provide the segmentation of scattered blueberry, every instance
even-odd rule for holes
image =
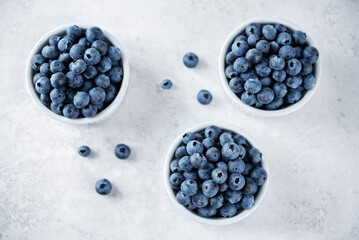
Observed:
[[[86,157],[90,155],[91,151],[91,149],[87,146],[82,146],[78,148],[78,154],[83,157]]]
[[[198,64],[199,60],[197,55],[193,53],[187,53],[183,58],[183,62],[186,67],[191,68],[195,68]]]
[[[115,148],[115,154],[117,158],[122,159],[126,159],[130,156],[131,152],[131,151],[130,147],[125,144],[118,144]]]
[[[110,181],[106,179],[101,179],[97,181],[95,187],[97,193],[101,195],[106,195],[110,193],[112,189],[112,185]]]
[[[212,94],[207,90],[200,90],[197,96],[197,98],[198,102],[202,104],[203,105],[208,105],[212,100]]]
[[[161,87],[164,89],[170,89],[172,86],[172,81],[168,79],[166,79],[161,82]]]

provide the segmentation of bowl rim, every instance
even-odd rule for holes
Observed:
[[[273,17],[268,17],[264,18],[256,18],[248,20],[244,22],[235,28],[227,37],[222,46],[219,57],[219,73],[222,84],[226,91],[233,101],[239,104],[241,109],[251,115],[259,117],[276,117],[286,115],[295,111],[299,109],[305,105],[312,97],[316,91],[319,85],[321,77],[321,70],[320,57],[314,66],[314,70],[315,74],[313,74],[316,80],[316,82],[313,88],[307,91],[305,95],[296,103],[289,106],[285,108],[277,110],[268,110],[258,109],[254,107],[244,104],[236,94],[232,92],[229,86],[227,78],[225,74],[225,58],[227,51],[232,43],[235,37],[239,34],[245,31],[245,27],[249,24],[255,22],[263,24],[273,24],[280,23],[289,28],[296,30],[300,30],[307,33],[301,27],[294,23],[288,20],[283,18]],[[307,36],[307,40],[308,44],[314,46],[314,42],[308,33]]]
[[[270,176],[269,172],[267,156],[262,150],[262,149],[249,133],[245,131],[239,127],[235,125],[222,122],[205,122],[197,125],[188,129],[179,136],[175,140],[172,144],[167,154],[164,166],[164,179],[165,187],[170,198],[172,202],[177,208],[181,212],[191,219],[201,223],[220,226],[232,224],[240,221],[247,217],[254,212],[261,203],[267,190]],[[220,127],[222,129],[231,131],[234,133],[240,134],[256,148],[260,149],[262,156],[262,167],[266,170],[267,174],[267,180],[260,188],[256,197],[256,204],[252,208],[248,210],[244,210],[238,214],[230,218],[205,218],[193,213],[184,206],[178,203],[176,199],[173,190],[169,184],[170,168],[170,164],[173,159],[174,154],[176,149],[182,141],[182,135],[188,132],[193,132],[193,133],[204,130],[207,127],[213,125]]]
[[[123,75],[121,87],[115,98],[108,106],[95,116],[91,118],[85,118],[71,119],[64,116],[59,115],[53,112],[43,104],[40,100],[33,84],[33,70],[31,67],[31,58],[36,54],[40,53],[42,48],[48,41],[50,36],[55,35],[63,35],[68,27],[75,25],[79,26],[82,29],[86,29],[92,26],[87,24],[67,24],[55,28],[48,32],[43,36],[39,39],[32,49],[28,58],[26,66],[26,77],[25,77],[27,89],[32,100],[43,113],[48,116],[59,121],[72,124],[77,124],[81,125],[92,124],[96,123],[107,118],[115,111],[122,101],[124,97],[128,87],[129,83],[129,64],[125,53],[124,48],[116,38],[108,31],[104,28],[100,27],[103,32],[105,37],[116,47],[120,48],[121,52],[122,65],[123,71]]]

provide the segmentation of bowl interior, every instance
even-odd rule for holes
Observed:
[[[219,64],[219,71],[221,80],[224,87],[227,92],[235,102],[236,102],[247,112],[252,115],[264,117],[272,117],[284,115],[292,112],[300,108],[310,100],[317,88],[319,84],[320,78],[320,59],[318,59],[317,63],[313,65],[313,75],[316,80],[314,87],[306,92],[298,102],[281,109],[277,110],[270,110],[258,109],[254,107],[244,104],[241,100],[229,87],[228,81],[225,72],[226,63],[225,62],[225,57],[235,37],[240,34],[244,32],[247,25],[254,22],[262,24],[273,24],[280,23],[286,26],[290,31],[297,30],[305,31],[295,24],[285,19],[278,18],[268,19],[257,18],[257,19],[250,20],[242,24],[233,30],[230,34],[225,41],[223,45],[220,53]],[[314,46],[313,42],[309,34],[307,34],[307,44]]]
[[[113,45],[120,48],[121,52],[121,62],[123,70],[123,78],[119,86],[119,91],[116,96],[114,100],[106,107],[94,117],[90,118],[86,118],[70,119],[52,112],[51,110],[41,103],[38,93],[36,91],[32,81],[35,71],[31,67],[31,60],[32,56],[40,52],[43,47],[48,43],[49,36],[57,35],[62,36],[66,34],[66,29],[73,25],[66,25],[54,29],[42,37],[36,44],[33,48],[28,59],[27,65],[26,78],[26,84],[31,97],[36,105],[40,108],[42,112],[51,117],[57,120],[73,124],[90,124],[95,123],[108,117],[115,109],[120,103],[123,98],[128,86],[129,76],[129,66],[126,55],[121,45],[115,37],[105,29],[101,28],[103,32],[106,39]],[[78,25],[82,30],[86,30],[90,26],[84,25]]]
[[[205,218],[198,215],[177,202],[174,191],[169,184],[170,170],[170,164],[173,159],[176,148],[181,144],[182,140],[182,135],[179,136],[171,146],[166,158],[164,169],[164,178],[166,189],[170,198],[180,211],[190,218],[196,221],[207,224],[216,225],[226,225],[234,223],[242,220],[248,216],[259,206],[262,201],[268,185],[269,175],[268,166],[267,161],[265,155],[261,149],[251,136],[246,132],[240,128],[229,124],[217,123],[203,123],[192,128],[183,133],[190,132],[194,133],[197,132],[203,132],[206,127],[213,125],[220,127],[223,130],[227,130],[237,134],[239,134],[246,138],[250,145],[255,147],[259,149],[262,153],[262,159],[261,163],[262,167],[266,170],[268,175],[267,180],[259,189],[255,197],[255,204],[252,208],[248,210],[244,210],[240,212],[236,215],[230,218],[219,217],[217,218]]]

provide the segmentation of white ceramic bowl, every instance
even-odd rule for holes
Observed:
[[[32,81],[34,73],[33,69],[31,67],[31,60],[32,56],[36,54],[41,52],[41,50],[48,42],[49,37],[53,35],[57,35],[62,36],[66,34],[66,29],[74,24],[70,25],[67,25],[56,28],[46,34],[36,43],[31,52],[27,62],[26,71],[26,84],[31,97],[33,101],[41,110],[45,114],[57,120],[68,123],[77,124],[92,124],[104,119],[110,116],[119,106],[124,96],[128,86],[129,80],[129,64],[123,47],[114,36],[107,31],[105,29],[101,28],[104,34],[105,38],[111,42],[115,46],[120,48],[121,52],[122,63],[123,73],[123,78],[122,82],[121,87],[117,95],[111,104],[104,109],[94,117],[90,118],[86,118],[70,119],[59,115],[53,112],[41,103],[40,99],[36,91]],[[82,29],[86,29],[91,26],[81,24],[76,24]]]
[[[171,200],[176,206],[178,210],[190,218],[201,223],[209,224],[214,225],[226,225],[241,221],[255,211],[262,201],[264,196],[267,189],[269,177],[269,171],[267,161],[265,155],[260,147],[249,134],[240,128],[236,126],[228,124],[222,123],[203,123],[189,129],[177,138],[170,148],[168,153],[166,157],[164,168],[164,180],[166,189]],[[175,197],[175,194],[169,183],[170,171],[170,164],[173,159],[176,148],[181,144],[183,134],[187,132],[196,132],[203,131],[206,127],[214,125],[226,130],[239,134],[246,138],[249,143],[253,146],[259,149],[262,153],[262,167],[266,170],[268,175],[267,180],[259,189],[256,197],[255,198],[255,204],[252,208],[248,210],[244,210],[238,214],[230,218],[205,218],[198,215],[192,212],[184,206],[178,203]]]
[[[291,30],[300,30],[306,32],[295,24],[285,19],[277,18],[264,19],[262,18],[258,18],[245,22],[233,30],[227,38],[224,43],[221,50],[219,60],[219,72],[221,80],[225,89],[231,98],[236,102],[237,102],[241,109],[252,115],[256,116],[265,117],[274,117],[288,114],[300,108],[308,102],[314,94],[319,85],[320,77],[320,58],[314,66],[313,75],[316,80],[315,86],[311,89],[302,97],[300,101],[285,108],[277,110],[268,110],[258,109],[254,107],[244,104],[238,96],[230,89],[227,78],[225,74],[225,57],[228,50],[231,46],[235,37],[240,34],[244,32],[247,25],[254,22],[262,24],[271,24],[280,23],[284,25]],[[314,46],[318,48],[313,42],[309,34],[307,34],[307,40],[308,44]]]

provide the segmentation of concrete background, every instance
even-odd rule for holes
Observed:
[[[359,239],[359,233],[359,147],[358,69],[359,59],[359,2],[346,0],[292,1],[214,1],[194,0],[172,1],[102,1],[98,0],[76,1],[0,1],[0,149],[0,239],[104,240],[109,239],[330,239]],[[179,213],[168,197],[163,184],[163,164],[168,148],[177,136],[190,127],[204,121],[223,121],[238,125],[250,133],[259,143],[267,154],[270,166],[271,180],[264,201],[253,214],[242,222],[224,227],[202,225]],[[25,65],[31,49],[38,39],[53,28],[68,23],[85,23],[99,26],[108,30],[125,46],[131,68],[129,88],[122,105],[110,119],[92,126],[73,126],[58,122],[43,115],[33,104],[25,87]],[[314,40],[320,52],[322,67],[321,85],[311,101],[300,110],[287,116],[272,119],[256,118],[246,115],[226,93],[220,82],[218,74],[218,55],[223,42],[231,30],[246,20],[263,16],[283,17],[296,23],[307,31]],[[99,196],[94,189],[95,182],[104,176],[112,181],[115,190],[108,196]],[[113,153],[115,145],[121,142],[129,144],[133,153],[128,161],[117,160]],[[182,63],[182,56],[189,51],[197,53],[201,62],[196,69],[186,69]],[[196,93],[203,88],[210,90],[215,98],[208,107],[197,104]],[[90,146],[95,154],[86,160],[78,156],[76,150],[82,144]],[[163,78],[170,78],[174,84],[173,90],[164,91],[158,87]]]

